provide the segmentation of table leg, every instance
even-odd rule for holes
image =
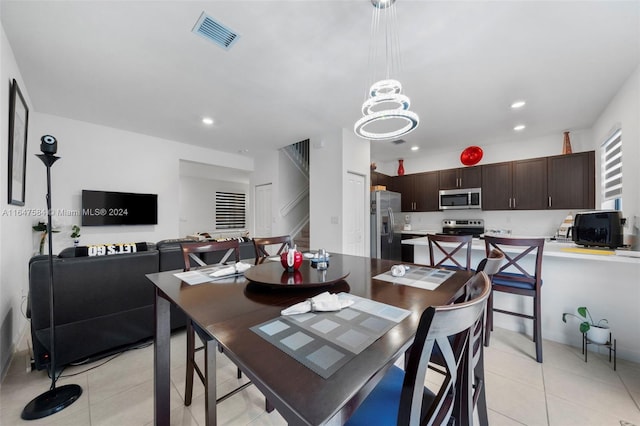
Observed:
[[[215,426],[217,422],[217,413],[216,409],[217,405],[216,398],[216,352],[217,342],[212,339],[206,339],[204,344],[205,346],[205,377],[206,381],[205,388],[205,406],[206,426]]]
[[[170,302],[160,295],[160,291],[156,288],[154,308],[155,314],[154,355],[154,426],[169,426],[170,422]]]

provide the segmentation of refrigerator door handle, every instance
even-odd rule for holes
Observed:
[[[390,206],[389,208],[388,206],[388,211],[390,224],[389,225],[388,242],[390,245],[393,241],[394,235],[395,220],[393,211]]]

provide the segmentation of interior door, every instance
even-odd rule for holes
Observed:
[[[344,253],[353,255],[366,256],[365,226],[365,217],[369,214],[365,189],[365,176],[357,174],[347,171],[346,199],[345,210],[345,242]]]
[[[272,236],[272,224],[273,220],[272,215],[272,183],[261,185],[255,186],[255,236],[262,237],[267,237]]]

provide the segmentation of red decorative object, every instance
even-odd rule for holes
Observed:
[[[471,166],[476,164],[482,159],[483,155],[483,151],[480,147],[476,146],[470,146],[463,150],[460,156],[460,160],[463,164],[467,166]]]
[[[284,268],[289,272],[293,272],[298,270],[303,261],[303,256],[301,252],[294,248],[286,251],[281,254],[281,263]]]
[[[405,170],[403,164],[403,159],[399,159],[398,161],[399,163],[397,173],[398,176],[402,176],[405,174]]]

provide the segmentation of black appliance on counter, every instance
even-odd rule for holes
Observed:
[[[611,210],[609,211],[596,211],[584,212],[575,214],[573,226],[570,229],[572,239],[576,244],[586,246],[608,247],[613,249],[623,246],[623,226],[625,221],[620,211]]]
[[[442,234],[447,235],[471,235],[476,238],[481,236],[485,231],[483,219],[444,219],[442,222]]]

